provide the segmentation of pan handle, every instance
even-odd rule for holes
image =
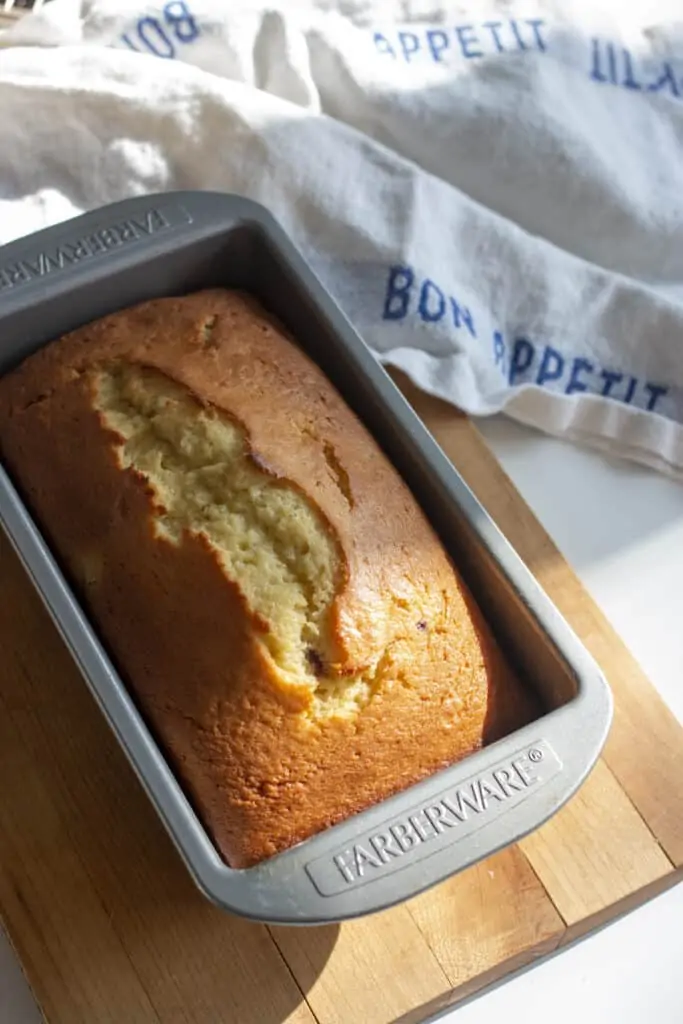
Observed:
[[[273,219],[267,210],[256,202],[231,194],[189,191],[176,191],[132,198],[108,205],[0,246],[0,307],[4,312],[34,299],[36,289],[43,298],[53,291],[77,285],[82,277],[94,280],[109,274],[119,266],[147,260],[157,251],[165,251],[174,236],[181,235],[186,242],[188,233],[198,240],[219,233],[241,221],[260,224],[272,230]]]

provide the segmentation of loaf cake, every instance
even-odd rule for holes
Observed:
[[[257,301],[240,292],[217,289],[147,302],[101,319],[49,344],[0,380],[0,455],[223,859],[233,868],[249,867],[400,790],[526,723],[535,713],[534,701],[512,673],[443,547],[405,483],[326,377]]]

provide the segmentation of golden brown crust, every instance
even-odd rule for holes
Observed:
[[[68,573],[124,677],[226,860],[236,868],[251,865],[441,768],[530,719],[534,705],[508,669],[441,546],[402,480],[327,380],[256,303],[240,293],[212,290],[185,297],[152,301],[87,326],[46,347],[0,382],[0,453]],[[178,546],[168,543],[153,530],[153,495],[141,475],[119,466],[116,435],[105,427],[94,403],[94,370],[120,361],[152,368],[189,389],[200,402],[228,413],[245,430],[255,462],[304,493],[325,521],[341,555],[340,587],[332,607],[331,658],[340,677],[383,661],[382,685],[357,715],[303,718],[306,697],[285,684],[257,640],[259,627],[236,583],[227,578],[215,551],[203,536],[186,533]]]

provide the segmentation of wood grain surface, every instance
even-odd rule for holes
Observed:
[[[314,1024],[413,1024],[638,905],[681,878],[683,856],[683,731],[502,471],[471,423],[441,402],[424,396],[401,380],[405,392],[449,456],[607,673],[616,701],[615,721],[603,758],[575,798],[544,827],[512,847],[400,907],[338,927],[270,928],[245,922],[212,908],[196,891],[4,537],[0,540],[0,913],[49,1024]]]

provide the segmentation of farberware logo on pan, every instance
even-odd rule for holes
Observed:
[[[87,234],[60,243],[45,251],[37,251],[12,263],[0,267],[0,291],[12,289],[63,270],[74,265],[128,245],[142,241],[157,233],[190,223],[192,218],[179,206],[166,206],[162,208],[151,208],[118,222],[97,228]]]
[[[546,740],[540,741],[478,775],[465,780],[435,795],[429,802],[414,806],[405,813],[358,837],[352,845],[309,863],[306,870],[321,895],[335,895],[407,866],[411,861],[419,860],[490,823],[496,817],[521,802],[561,770],[561,762]]]

